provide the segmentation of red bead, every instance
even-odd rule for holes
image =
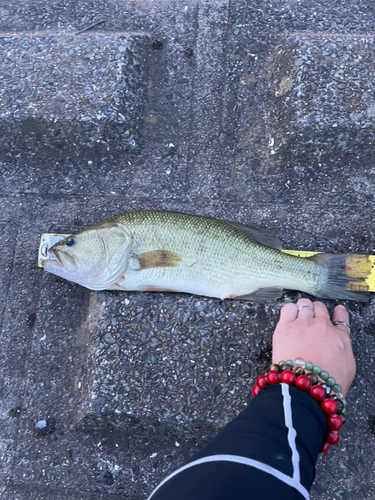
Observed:
[[[280,382],[280,376],[278,372],[274,371],[271,371],[266,374],[266,380],[270,385],[279,384]]]
[[[268,385],[268,383],[265,377],[266,376],[259,376],[256,381],[256,385],[261,389],[262,389]]]
[[[281,382],[290,385],[294,385],[296,378],[295,374],[290,370],[285,370],[287,371],[283,371],[280,376]]]
[[[331,432],[330,430],[326,439],[327,443],[334,445],[338,443],[340,439],[340,437],[339,432],[331,430]]]
[[[254,397],[257,396],[261,389],[260,390],[259,386],[255,385],[252,389],[252,393]]]
[[[343,426],[343,422],[341,418],[337,415],[335,415],[327,417],[327,421],[329,429],[336,431],[340,431]]]
[[[326,453],[330,448],[330,445],[326,442],[323,447],[321,451],[322,453]]]
[[[316,385],[311,388],[310,393],[311,396],[314,400],[319,402],[324,401],[324,400],[326,397],[326,391],[323,387],[319,385]]]
[[[310,379],[305,375],[301,375],[297,377],[295,384],[297,388],[303,391],[309,391],[312,385],[312,383]]]
[[[338,406],[337,406],[336,402],[329,398],[322,402],[321,407],[324,413],[325,413],[328,415],[333,415],[337,413]]]

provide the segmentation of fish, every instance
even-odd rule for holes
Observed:
[[[235,299],[268,302],[281,297],[284,290],[297,290],[322,299],[336,299],[366,302],[369,298],[366,280],[371,271],[372,263],[368,255],[336,254],[319,253],[307,259],[282,252],[280,239],[269,229],[207,217],[167,211],[140,210],[117,215],[102,221],[78,233],[69,235],[49,248],[52,259],[46,259],[40,262],[46,271],[93,290],[155,291],[180,292],[222,299]]]

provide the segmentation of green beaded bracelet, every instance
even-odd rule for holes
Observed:
[[[286,361],[279,361],[278,365],[281,366],[287,364],[291,366],[292,368],[297,366],[303,368],[309,372],[311,372],[321,378],[323,382],[329,389],[335,393],[338,398],[342,401],[346,408],[347,403],[343,396],[342,392],[341,394],[342,389],[341,385],[337,384],[335,378],[330,376],[328,372],[324,370],[319,366],[315,365],[311,362],[306,362],[306,364],[302,358],[297,358],[294,360],[289,359]]]

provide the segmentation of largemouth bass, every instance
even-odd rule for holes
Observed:
[[[211,218],[164,211],[137,211],[112,217],[54,244],[49,250],[55,260],[42,260],[42,266],[49,272],[93,290],[121,290],[182,292],[225,299],[245,299],[259,301],[269,301],[280,297],[284,289],[298,290],[320,298],[365,301],[369,299],[365,282],[371,270],[371,261],[366,255],[328,254],[318,254],[306,259],[283,253],[279,239],[269,230]]]

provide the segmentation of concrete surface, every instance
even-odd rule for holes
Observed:
[[[144,499],[166,474],[178,466],[249,402],[251,382],[270,359],[271,337],[282,304],[301,296],[290,291],[274,304],[223,302],[178,294],[91,292],[35,268],[41,232],[73,232],[113,214],[141,208],[177,210],[267,226],[279,234],[285,248],[346,252],[373,252],[374,230],[375,8],[372,1],[244,1],[204,0],[118,1],[76,0],[72,2],[33,0],[23,3],[12,0],[0,3],[0,187],[1,205],[0,228],[0,423],[0,493],[3,500],[75,500]],[[320,459],[311,499],[374,499],[375,391],[373,381],[375,310],[372,301],[367,305],[349,304],[358,372],[349,395],[348,421],[340,445]]]

